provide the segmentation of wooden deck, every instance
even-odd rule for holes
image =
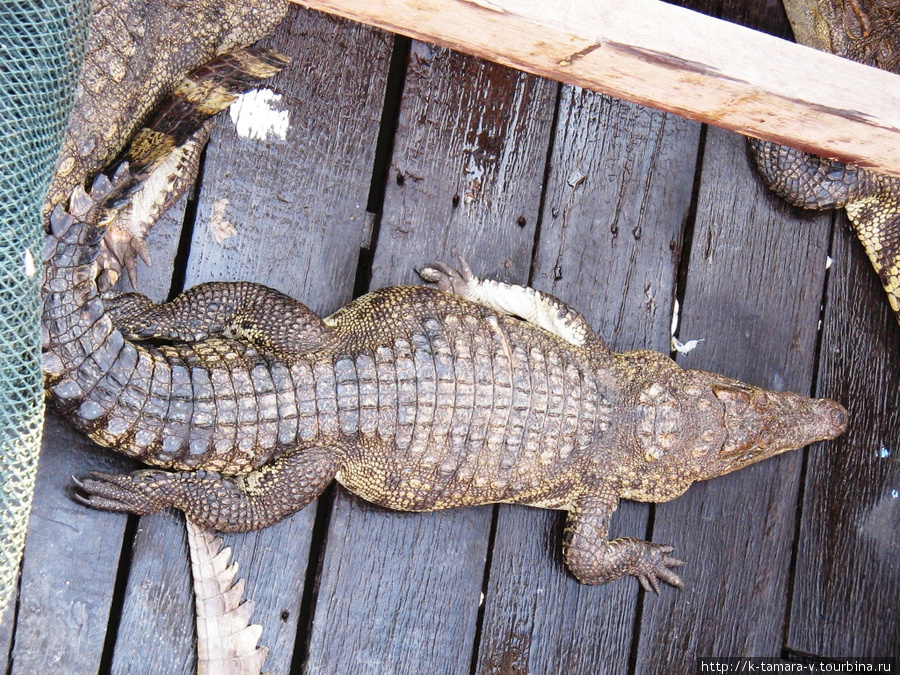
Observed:
[[[152,236],[154,267],[141,269],[142,290],[158,299],[202,281],[248,279],[277,287],[326,315],[369,288],[416,281],[415,266],[464,254],[478,274],[549,290],[582,311],[613,349],[669,349],[674,300],[680,302],[679,338],[706,340],[677,361],[763,386],[837,398],[851,410],[851,428],[845,436],[691,488],[685,496],[661,506],[623,503],[612,532],[676,545],[686,587],[646,595],[632,578],[601,587],[580,586],[561,564],[561,513],[510,506],[472,508],[429,514],[403,514],[372,507],[335,486],[295,517],[263,531],[225,538],[238,561],[270,654],[266,667],[270,673],[693,673],[696,656],[756,655],[893,656],[900,651],[900,330],[844,215],[800,213],[767,193],[752,169],[740,136],[294,7],[271,43],[295,61],[273,84],[291,118],[287,139],[262,142],[241,137],[227,119],[214,131],[196,193],[173,210]],[[85,509],[69,499],[70,476],[96,469],[128,470],[132,463],[95,447],[49,416],[17,603],[0,626],[11,673],[190,673],[195,669],[193,610],[184,526],[181,514],[128,517]],[[780,3],[698,2],[693,6],[775,34],[789,35]]]

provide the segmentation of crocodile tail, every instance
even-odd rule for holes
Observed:
[[[288,62],[288,58],[267,49],[253,47],[221,55],[192,72],[164,101],[138,133],[121,158],[108,171],[98,174],[88,191],[80,186],[74,189],[65,208],[59,203],[50,215],[50,233],[44,240],[44,279],[42,284],[44,369],[49,384],[69,374],[88,377],[92,345],[81,337],[89,333],[94,345],[122,345],[122,335],[113,329],[100,301],[96,281],[100,243],[110,223],[148,176],[212,116],[224,109],[241,93],[276,73]],[[80,386],[70,385],[63,395],[58,392],[56,397],[74,402]],[[94,364],[92,378],[109,368],[114,359],[106,359],[101,369]]]
[[[208,119],[229,106],[237,97],[277,73],[290,62],[289,57],[265,48],[252,47],[223,54],[201,66],[188,75],[160,105],[137,133],[121,159],[128,162],[131,173],[137,176],[146,176],[167,157],[169,153],[186,142]]]

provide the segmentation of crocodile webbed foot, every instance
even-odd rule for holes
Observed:
[[[590,496],[581,500],[568,516],[564,541],[564,558],[567,566],[579,582],[592,585],[608,583],[626,575],[634,575],[645,590],[659,593],[659,579],[676,587],[682,587],[682,579],[671,569],[682,565],[683,561],[669,555],[674,549],[670,546],[629,538],[608,539],[608,530],[610,518],[616,507],[617,501],[609,498]]]
[[[130,474],[117,474],[95,471],[81,479],[73,478],[76,488],[72,497],[80,503],[97,509],[146,515],[171,506],[184,511],[187,518],[205,527],[219,531],[245,531],[267,527],[301,509],[320,494],[335,476],[337,469],[337,454],[334,448],[321,447],[297,451],[246,475],[234,477],[201,470],[172,473],[154,469],[137,471]]]

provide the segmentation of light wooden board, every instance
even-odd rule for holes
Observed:
[[[656,0],[501,0],[293,0],[302,4],[422,40],[453,48],[530,72],[685,116],[753,136],[784,143],[900,176],[900,77]]]

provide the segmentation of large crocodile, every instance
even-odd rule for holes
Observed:
[[[845,208],[857,234],[881,280],[896,318],[900,323],[900,179],[770,142],[751,139],[750,145],[758,167],[766,183],[779,195],[794,205],[809,209]],[[900,74],[900,3],[875,0],[783,0],[796,38],[800,43]]]
[[[100,246],[110,215],[163,158],[149,142],[128,151],[128,161],[97,177],[89,193],[77,187],[67,205],[54,209],[46,248],[43,308],[45,373],[50,398],[66,417],[100,444],[160,468],[119,475],[96,472],[78,482],[81,500],[94,507],[145,514],[173,505],[201,525],[227,532],[265,527],[302,508],[335,479],[357,495],[388,508],[419,511],[501,502],[568,510],[564,560],[582,583],[606,583],[629,573],[657,591],[659,579],[680,586],[672,547],[628,538],[608,540],[608,522],[621,498],[658,502],[675,498],[695,481],[715,477],[776,454],[843,433],[847,412],[837,402],[763,390],[719,375],[680,368],[667,356],[646,350],[617,354],[607,349],[579,314],[554,298],[533,290],[476,279],[465,266],[460,274],[443,265],[428,266],[421,275],[439,287],[392,287],[365,295],[324,320],[297,301],[269,288],[246,282],[204,284],[161,306],[138,294],[100,296],[96,283]],[[199,126],[203,115],[189,115]]]

